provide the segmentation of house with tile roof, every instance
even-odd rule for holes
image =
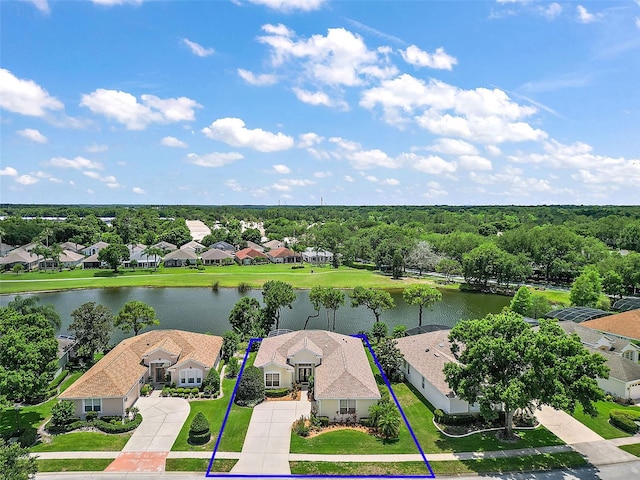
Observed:
[[[165,241],[161,241],[157,243],[152,246],[155,247],[159,248],[165,252],[165,253],[176,250],[178,247],[174,244]]]
[[[309,263],[321,265],[324,264],[328,264],[332,263],[333,259],[333,255],[330,251],[319,250],[312,247],[307,247],[302,253],[303,261]]]
[[[8,252],[7,256],[0,257],[0,267],[8,270],[13,268],[14,265],[19,264],[23,266],[25,271],[29,271],[36,267],[38,263],[39,257],[21,247]]]
[[[214,248],[212,248],[202,253],[201,258],[204,265],[228,265],[234,263],[234,256],[229,252]]]
[[[82,264],[82,268],[85,269],[101,268],[102,264],[102,263],[98,258],[99,253],[96,253],[86,258],[80,262]]]
[[[124,415],[127,408],[133,406],[139,397],[141,386],[146,383],[162,384],[172,382],[181,387],[199,387],[211,368],[216,368],[219,362],[222,343],[222,337],[178,330],[153,330],[134,337],[125,339],[109,352],[85,373],[70,387],[58,397],[63,400],[70,400],[75,404],[75,415],[83,417],[90,411],[95,411],[102,415]]]
[[[340,421],[352,418],[368,417],[369,407],[377,402],[381,397],[361,340],[357,338],[321,330],[301,330],[263,339],[257,354],[254,365],[262,370],[266,388],[289,388],[296,382],[304,384],[313,376],[313,401],[319,415],[329,417],[330,421]]]
[[[636,309],[588,321],[582,322],[581,325],[585,327],[625,339],[640,341],[640,309]]]
[[[82,244],[76,243],[69,241],[65,241],[67,242],[60,243],[60,247],[64,250],[68,250],[77,253],[81,253],[83,249],[87,248]]]
[[[302,256],[286,247],[280,247],[282,248],[277,248],[267,251],[266,254],[267,258],[273,263],[302,263]]]
[[[108,246],[109,246],[109,243],[102,241],[100,241],[96,243],[81,250],[82,251],[80,252],[86,256],[98,255],[99,251]]]
[[[608,379],[597,378],[598,385],[606,392],[625,399],[640,399],[640,346],[627,339],[615,336],[585,327],[585,323],[577,324],[571,321],[563,321],[558,324],[567,334],[576,334],[580,339],[583,345],[592,353],[598,352],[606,359],[606,363],[610,370]]]
[[[270,241],[263,243],[262,246],[266,249],[273,249],[282,248],[286,246],[284,242],[279,240],[270,240]]]
[[[181,246],[180,245],[180,249],[185,250],[190,250],[198,254],[207,249],[208,248],[204,245],[194,240],[192,240],[187,243]]]
[[[448,337],[450,329],[430,332],[396,339],[396,346],[402,353],[404,357],[403,370],[405,377],[436,409],[440,409],[447,414],[474,413],[479,412],[479,404],[471,405],[467,402],[458,398],[446,381],[443,370],[445,364],[457,361],[451,351]]]
[[[267,256],[263,253],[252,248],[246,248],[235,252],[234,257],[237,263],[243,265],[247,265],[257,263],[264,263],[268,262]]]
[[[190,265],[197,265],[198,256],[194,250],[188,249],[177,249],[165,255],[164,260],[164,267],[180,267]]]

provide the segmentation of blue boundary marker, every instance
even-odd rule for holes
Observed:
[[[423,459],[431,475],[330,475],[326,474],[322,475],[292,474],[287,475],[269,474],[258,475],[248,474],[211,473],[211,469],[217,453],[224,429],[226,425],[230,411],[233,405],[240,379],[243,373],[253,343],[262,341],[262,338],[251,338],[247,347],[239,374],[224,417],[206,474],[207,478],[416,478],[420,479],[436,477],[416,436],[395,394],[391,385],[378,360],[366,334],[350,335],[364,341],[405,423],[419,452]]]

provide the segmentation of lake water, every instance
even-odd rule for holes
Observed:
[[[115,314],[129,300],[138,300],[153,306],[161,323],[159,328],[173,328],[220,335],[231,328],[227,318],[231,310],[242,295],[235,289],[221,289],[217,292],[207,288],[107,288],[101,289],[72,290],[48,293],[37,293],[41,304],[53,304],[62,318],[63,325],[59,333],[68,333],[67,328],[71,321],[71,312],[84,303],[92,301],[105,305]],[[510,302],[510,297],[442,290],[443,300],[423,311],[423,325],[438,324],[452,326],[462,319],[480,318],[489,313],[497,313]],[[375,319],[371,311],[363,307],[354,308],[350,307],[350,300],[346,298],[345,305],[336,312],[336,331],[345,334],[369,331]],[[389,327],[390,333],[395,325],[402,324],[410,328],[418,325],[418,307],[408,305],[403,301],[401,291],[390,291],[397,307],[382,313],[381,318]],[[307,316],[315,313],[309,301],[307,290],[296,290],[297,296],[292,309],[283,309],[279,327],[294,330],[303,328]],[[328,324],[323,308],[319,317],[310,320],[307,328],[326,329]],[[112,342],[118,342],[127,336],[119,331],[113,331]],[[252,290],[246,295],[262,300],[261,290]],[[0,296],[0,305],[5,306],[15,295]]]

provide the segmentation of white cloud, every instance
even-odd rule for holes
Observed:
[[[290,191],[294,187],[302,187],[312,185],[316,182],[310,180],[304,179],[282,179],[277,182],[270,187],[278,191]]]
[[[139,5],[145,0],[91,0],[94,4],[106,6],[111,6],[129,4]]]
[[[381,181],[380,183],[384,185],[396,186],[400,184],[400,183],[397,179],[393,178],[388,178],[386,179]]]
[[[640,29],[640,17],[636,17],[635,19],[635,23],[636,27]]]
[[[103,144],[102,145],[94,143],[93,144],[85,148],[86,151],[90,153],[99,153],[108,151],[108,146]]]
[[[296,10],[305,11],[310,11],[317,10],[325,4],[327,0],[247,0],[251,3],[265,6],[274,10],[287,13]]]
[[[235,180],[234,179],[230,179],[225,182],[225,185],[231,189],[232,191],[239,192],[243,191],[243,189],[241,185]]]
[[[421,156],[414,153],[402,153],[399,157],[405,164],[416,170],[421,172],[436,175],[455,173],[457,167],[455,162],[448,162],[438,156]]]
[[[133,187],[132,190],[132,192],[140,195],[146,194],[146,191],[143,189],[139,187]]]
[[[327,178],[332,176],[333,174],[332,172],[328,171],[317,171],[313,173],[313,177],[321,179],[322,178]]]
[[[62,103],[33,81],[29,80],[21,79],[12,74],[9,70],[0,68],[0,107],[11,112],[29,116],[43,117],[51,110],[60,110],[64,108]]]
[[[292,89],[296,96],[301,102],[316,106],[318,105],[322,105],[330,107],[338,107],[347,110],[349,105],[343,100],[332,100],[326,92],[318,91],[312,92],[295,87]]]
[[[368,175],[364,177],[367,180],[374,183],[378,182],[379,180],[378,178],[372,175]]]
[[[211,55],[216,51],[212,48],[204,47],[201,45],[186,38],[183,38],[182,41],[183,44],[189,47],[193,54],[200,57],[206,57]]]
[[[44,14],[49,14],[51,10],[47,0],[21,0],[32,4],[36,8],[41,12]]]
[[[19,183],[23,185],[31,185],[39,182],[39,179],[30,175],[22,175],[14,179],[18,183]]]
[[[427,198],[431,198],[448,195],[448,193],[439,183],[434,181],[427,182],[427,191],[422,195]]]
[[[347,157],[353,167],[359,170],[362,169],[367,169],[377,167],[381,167],[395,169],[400,167],[401,165],[397,158],[392,158],[384,152],[378,149],[374,149],[372,150],[362,150],[347,155]]]
[[[602,14],[596,14],[590,13],[583,5],[579,5],[576,7],[578,18],[579,23],[591,23],[597,20]]]
[[[217,168],[244,158],[242,154],[235,152],[227,152],[223,153],[217,152],[206,154],[201,156],[194,153],[187,154],[187,162],[202,167]]]
[[[251,85],[260,86],[270,86],[275,84],[278,80],[278,76],[274,74],[257,74],[257,75],[250,71],[244,69],[238,68],[237,72],[240,77],[247,83]]]
[[[282,174],[287,174],[291,173],[291,169],[287,166],[282,164],[277,164],[272,166],[275,173]]]
[[[50,177],[48,180],[53,183],[60,184],[64,183],[65,182],[61,179],[54,177]]]
[[[451,70],[458,62],[456,58],[447,54],[442,47],[437,48],[435,52],[432,54],[422,50],[415,45],[411,45],[404,50],[400,50],[402,56],[406,63],[419,67],[428,67],[434,69]]]
[[[544,6],[539,7],[541,14],[547,18],[547,19],[552,20],[558,17],[562,12],[562,7],[558,2],[554,2],[550,4],[545,8]]]
[[[102,176],[98,173],[94,171],[84,171],[83,174],[88,177],[93,179],[98,180],[106,184],[110,188],[119,188],[120,186],[115,176],[111,175],[106,176]]]
[[[462,140],[447,138],[439,138],[432,146],[428,147],[428,150],[447,155],[476,155],[478,152],[475,146]]]
[[[298,148],[308,148],[321,143],[325,138],[313,132],[307,132],[309,133],[300,134],[299,137]]]
[[[247,129],[243,120],[239,118],[231,118],[227,117],[216,120],[208,127],[203,128],[202,131],[208,138],[220,141],[236,147],[248,147],[263,152],[272,152],[286,150],[292,148],[294,143],[293,138],[280,132],[275,134],[258,128],[254,129]]]
[[[99,162],[93,161],[80,156],[78,156],[73,159],[69,159],[62,157],[57,157],[51,158],[48,162],[44,162],[44,166],[45,165],[61,168],[86,169],[103,169],[103,165]]]
[[[558,189],[554,188],[548,180],[532,177],[527,177],[523,176],[524,172],[520,169],[507,166],[502,172],[490,175],[471,172],[469,178],[475,183],[486,185],[499,185],[505,189],[503,194],[514,196],[523,197],[530,196],[531,192],[546,193],[558,193]]]
[[[165,136],[167,137],[162,138],[161,143],[162,145],[170,147],[181,148],[187,148],[188,146],[186,143],[174,137],[170,136]]]
[[[88,108],[94,113],[99,114],[123,124],[130,130],[142,130],[152,123],[172,123],[182,121],[193,121],[195,117],[195,108],[202,107],[196,101],[185,97],[162,99],[152,95],[142,95],[140,103],[134,95],[121,91],[102,89],[98,89],[91,93],[83,95],[80,105]]]
[[[18,175],[18,174],[17,170],[12,167],[8,166],[0,170],[0,176],[10,176],[14,177]]]
[[[48,141],[47,137],[40,133],[39,130],[27,128],[28,129],[18,130],[16,133],[24,138],[36,143],[47,143]]]
[[[354,183],[355,180],[349,175],[345,175],[344,178],[344,180],[350,183]]]
[[[491,161],[481,156],[477,155],[462,155],[458,157],[458,164],[463,168],[470,170],[492,170],[492,165]]]
[[[497,156],[502,154],[502,152],[500,148],[494,145],[485,145],[485,149],[490,155]]]

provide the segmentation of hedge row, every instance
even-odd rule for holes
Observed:
[[[290,389],[286,388],[281,388],[279,389],[265,389],[265,396],[271,398],[280,398],[289,395],[290,391]]]
[[[95,427],[105,433],[112,434],[117,434],[131,431],[138,427],[142,421],[142,415],[138,413],[131,422],[121,423],[121,417],[103,417],[92,421],[82,420],[77,417],[74,417],[73,421],[61,426],[53,426],[50,420],[45,427],[47,432],[54,434],[65,433],[85,427]],[[111,423],[111,419],[117,419],[117,422]]]
[[[626,432],[631,434],[635,434],[639,429],[638,425],[634,422],[640,421],[640,412],[635,412],[631,410],[617,410],[613,409],[615,410],[611,410],[609,415],[611,424],[620,429]]]

